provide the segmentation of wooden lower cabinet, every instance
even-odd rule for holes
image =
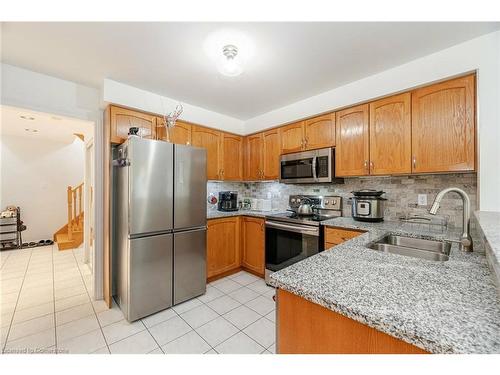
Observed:
[[[263,219],[251,217],[241,217],[241,241],[242,263],[242,267],[264,278],[265,258],[265,220]]]
[[[240,217],[229,217],[224,218],[208,220],[207,231],[207,277],[209,280],[225,274],[241,267],[240,248]]]
[[[324,232],[325,250],[331,248],[351,239],[366,232],[360,230],[337,228],[329,227],[325,227]]]
[[[277,294],[277,353],[282,354],[423,354],[428,353],[422,349],[337,313],[319,305],[308,301],[294,294],[278,289]]]
[[[207,277],[209,282],[236,272],[243,269],[264,278],[265,238],[265,223],[264,219],[244,216],[231,217],[208,220],[207,231]]]

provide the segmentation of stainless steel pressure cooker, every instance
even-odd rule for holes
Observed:
[[[351,199],[352,215],[353,219],[358,221],[373,222],[378,222],[383,221],[384,215],[385,201],[388,199],[381,197],[386,192],[369,189],[365,189],[352,192],[353,196]]]

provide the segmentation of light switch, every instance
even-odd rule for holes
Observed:
[[[418,194],[418,205],[422,206],[426,206],[427,204],[427,194]]]

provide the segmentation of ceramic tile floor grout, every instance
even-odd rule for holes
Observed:
[[[263,314],[251,308],[247,304],[261,297],[266,299],[271,298],[269,292],[271,288],[264,291],[260,285],[255,290],[249,287],[250,285],[263,280],[245,272],[240,272],[218,280],[214,283],[207,284],[207,288],[213,288],[220,294],[215,298],[205,301],[195,298],[198,302],[198,304],[181,311],[175,311],[175,305],[172,309],[174,315],[169,318],[156,323],[149,327],[144,323],[144,319],[139,320],[144,328],[139,331],[125,336],[116,341],[110,343],[104,332],[104,327],[99,317],[99,313],[92,299],[88,283],[83,269],[87,266],[77,258],[82,249],[78,249],[66,250],[59,260],[55,255],[59,253],[55,245],[51,248],[50,260],[51,258],[50,267],[45,268],[51,268],[52,286],[52,293],[54,294],[52,299],[53,307],[55,343],[54,347],[59,351],[65,348],[59,348],[61,343],[58,340],[58,322],[56,313],[89,303],[91,304],[92,312],[89,316],[93,316],[97,321],[98,328],[88,332],[69,337],[63,340],[72,340],[98,330],[103,337],[105,345],[92,351],[98,351],[106,348],[109,353],[111,353],[111,345],[118,343],[144,331],[149,335],[157,346],[153,351],[165,352],[163,347],[189,334],[195,333],[206,345],[209,349],[205,351],[205,353],[213,351],[219,353],[216,348],[237,335],[241,333],[253,342],[265,349],[260,353],[267,353],[274,344],[274,340],[271,345],[265,345],[248,335],[244,330],[263,318],[274,326],[276,324],[267,317],[272,310]],[[82,282],[88,301],[68,307],[56,311],[56,293],[72,287],[62,288],[58,288],[58,285],[64,285],[64,281],[76,278]],[[151,329],[157,325],[163,323],[175,317],[179,317],[184,324],[191,330],[162,344],[151,334]],[[237,330],[236,331],[213,346],[197,331],[202,327],[219,318],[221,318]],[[32,275],[43,274],[47,273],[46,270],[39,270],[38,267],[44,268],[44,262],[37,254],[35,263],[32,249],[30,249],[30,253],[24,269],[24,274],[22,283],[18,290],[16,305],[12,315],[9,327],[9,334],[12,327],[25,280],[28,274],[33,278]],[[200,326],[196,328],[181,315],[202,306],[204,306],[214,312],[216,316],[206,321]],[[256,316],[250,318],[251,322],[244,325],[241,329],[233,324],[225,315],[243,306],[252,311]],[[212,308],[209,304],[219,299],[230,297],[238,304],[220,313]],[[256,295],[243,303],[229,294],[242,289],[246,288],[252,291]],[[227,291],[228,287],[219,289],[217,285],[224,283],[230,280],[237,285],[236,289]],[[6,258],[2,259],[2,270],[9,263],[6,261],[13,259],[13,254],[7,254]],[[60,277],[63,273],[68,272],[73,273],[78,272],[78,276]],[[58,301],[73,297],[80,294],[77,294],[58,299]],[[3,349],[5,350],[9,341],[7,336]],[[41,315],[25,320],[27,321],[41,317]],[[37,332],[23,337],[27,337],[41,332]],[[69,322],[86,318],[82,317]],[[72,255],[65,255],[67,251]],[[69,257],[73,260],[68,261]],[[119,321],[108,324],[110,325]],[[59,277],[55,276],[59,273]]]

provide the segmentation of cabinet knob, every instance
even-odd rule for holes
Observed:
[[[416,157],[414,156],[413,155],[412,160],[413,168],[416,168]]]
[[[364,162],[364,166],[365,170],[368,170],[368,164],[369,166],[368,161],[369,160],[365,160]]]
[[[373,161],[370,161],[370,169],[372,172],[374,168],[374,164]]]

